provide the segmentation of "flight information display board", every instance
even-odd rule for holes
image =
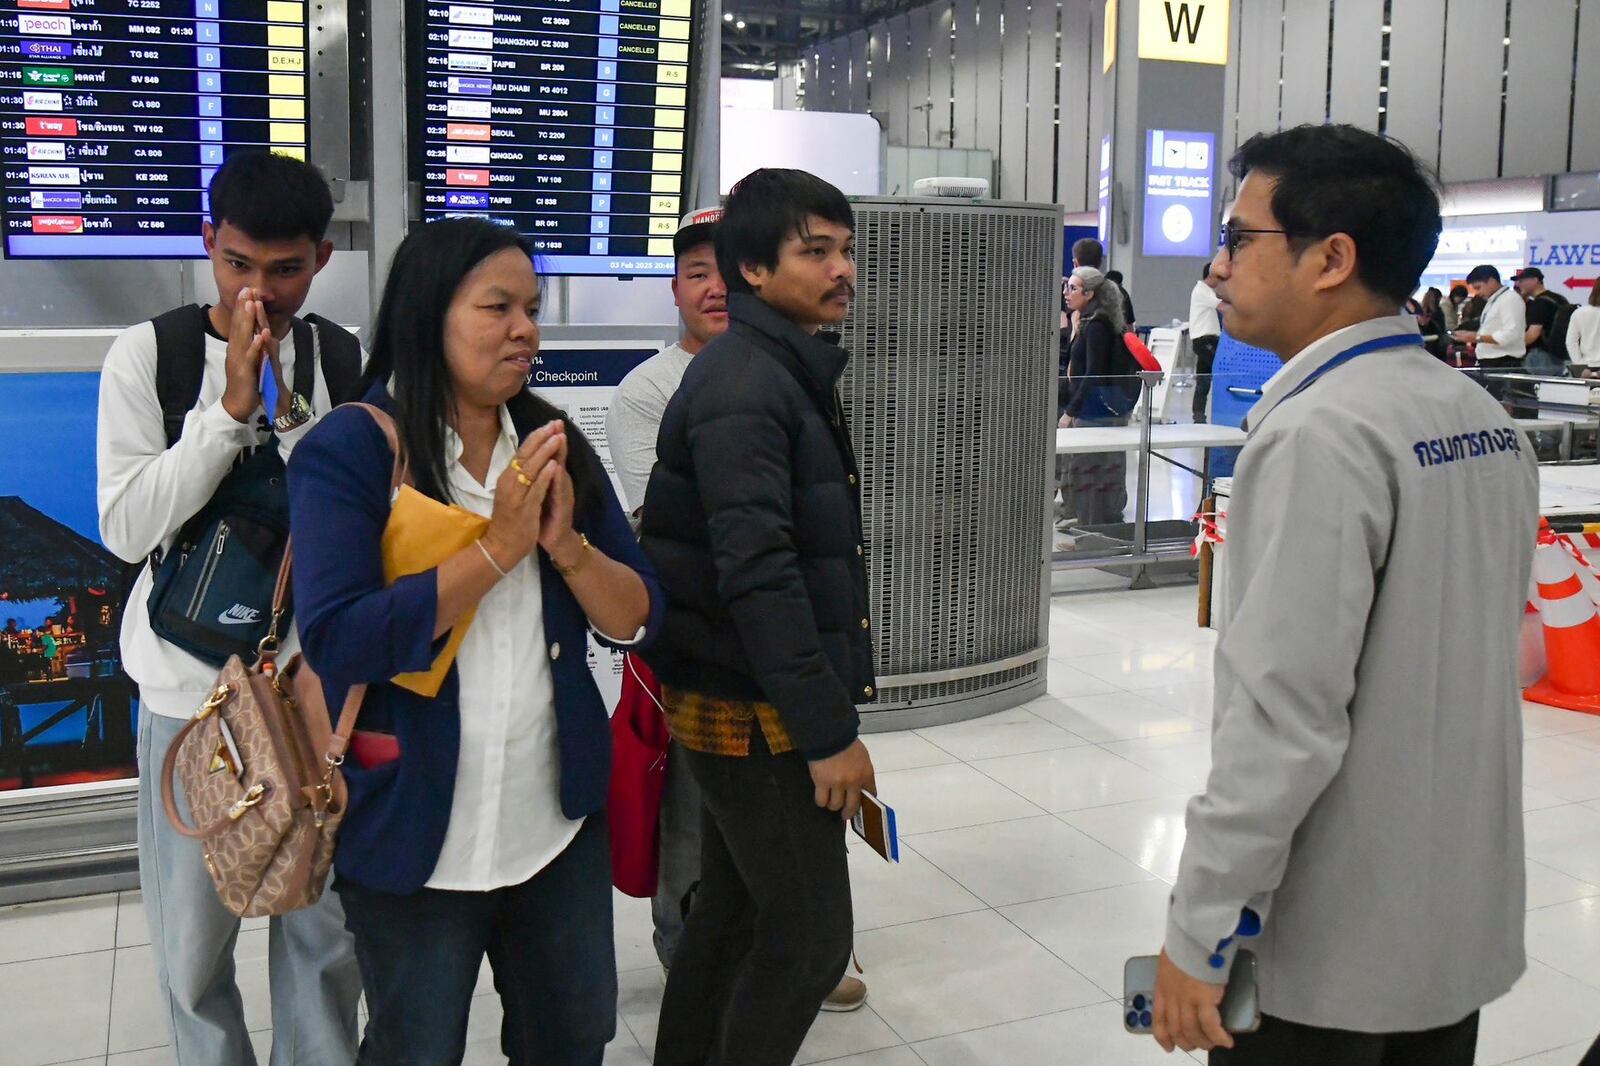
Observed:
[[[532,238],[548,274],[630,276],[672,274],[672,239],[683,213],[690,72],[691,0],[496,0],[492,3],[426,2],[410,27],[410,85],[422,87],[412,98],[412,178],[421,184],[424,219],[474,214],[512,227]]]
[[[241,147],[264,147],[305,159],[307,143],[307,3],[297,0],[0,0],[0,154],[3,158],[4,251],[8,257],[163,258],[203,257],[202,224],[207,217],[206,186],[228,152]]]

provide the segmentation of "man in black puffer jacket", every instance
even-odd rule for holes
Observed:
[[[729,329],[697,355],[665,413],[643,513],[641,538],[669,600],[664,631],[646,657],[662,682],[669,724],[706,801],[701,885],[669,973],[655,1055],[660,1065],[777,1066],[789,1063],[850,958],[852,916],[843,827],[874,783],[871,760],[859,738],[856,704],[875,697],[857,466],[835,388],[850,356],[817,332],[844,319],[854,292],[853,213],[839,190],[804,171],[758,169],[733,187],[717,236],[718,262],[729,290]]]

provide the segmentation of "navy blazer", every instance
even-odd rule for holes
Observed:
[[[293,590],[303,654],[323,680],[331,714],[336,716],[350,684],[370,683],[357,728],[394,732],[401,751],[399,760],[367,770],[348,760],[342,768],[349,788],[349,808],[340,830],[334,865],[341,875],[375,890],[407,895],[424,887],[436,865],[450,818],[460,746],[459,689],[456,666],[450,669],[436,698],[423,697],[389,683],[395,675],[428,669],[443,641],[432,638],[438,600],[435,569],[384,584],[380,540],[389,515],[393,455],[379,426],[360,408],[343,407],[326,416],[294,450],[287,470],[294,552]],[[608,715],[587,663],[588,622],[584,611],[542,549],[536,549],[541,575],[544,629],[551,661],[558,735],[561,808],[567,818],[577,820],[603,809],[607,795],[612,751]],[[602,479],[603,514],[577,524],[597,549],[639,573],[649,593],[650,612],[643,644],[659,632],[665,604],[654,572],[639,547],[608,479]],[[375,387],[365,401],[391,412],[394,404],[384,387]],[[518,425],[522,438],[538,427]]]

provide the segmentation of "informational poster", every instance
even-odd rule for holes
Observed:
[[[208,208],[204,191],[229,150],[261,146],[305,159],[307,135],[307,3],[294,0],[9,0],[0,12],[0,153],[3,157],[4,252],[8,257],[203,258],[201,230]]]
[[[1527,256],[1524,265],[1538,267],[1544,275],[1545,285],[1575,303],[1586,303],[1594,287],[1600,283],[1600,211],[1554,212],[1530,216],[1527,228]]]
[[[410,29],[408,85],[420,85],[412,110],[413,176],[422,186],[424,218],[472,215],[490,218],[531,236],[549,275],[669,276],[673,270],[672,239],[684,210],[692,0],[498,0],[488,3],[423,3]]]
[[[1147,256],[1190,256],[1204,258],[1212,255],[1216,247],[1213,218],[1215,134],[1206,132],[1154,130],[1148,130],[1143,180],[1143,254]]]
[[[615,389],[629,372],[661,350],[657,347],[630,342],[585,341],[544,341],[535,362],[532,385],[537,394],[563,409],[596,450],[620,501],[623,497],[606,435],[606,422]],[[589,664],[607,708],[615,708],[619,699],[624,657],[590,640]]]
[[[6,402],[0,405],[0,454],[28,460],[0,463],[0,647],[0,794],[23,789],[68,787],[136,777],[134,687],[121,669],[117,635],[128,568],[99,543],[95,492],[95,425],[99,374],[90,373],[9,374],[0,378]]]

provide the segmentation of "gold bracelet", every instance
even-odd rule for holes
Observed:
[[[508,571],[504,570],[480,539],[474,542],[478,548],[488,562],[501,579],[508,578]]]
[[[565,578],[570,578],[578,573],[586,564],[592,554],[595,550],[585,534],[580,532],[579,535],[582,546],[582,553],[578,561],[570,567],[564,566],[551,555],[551,563],[561,576]]]

